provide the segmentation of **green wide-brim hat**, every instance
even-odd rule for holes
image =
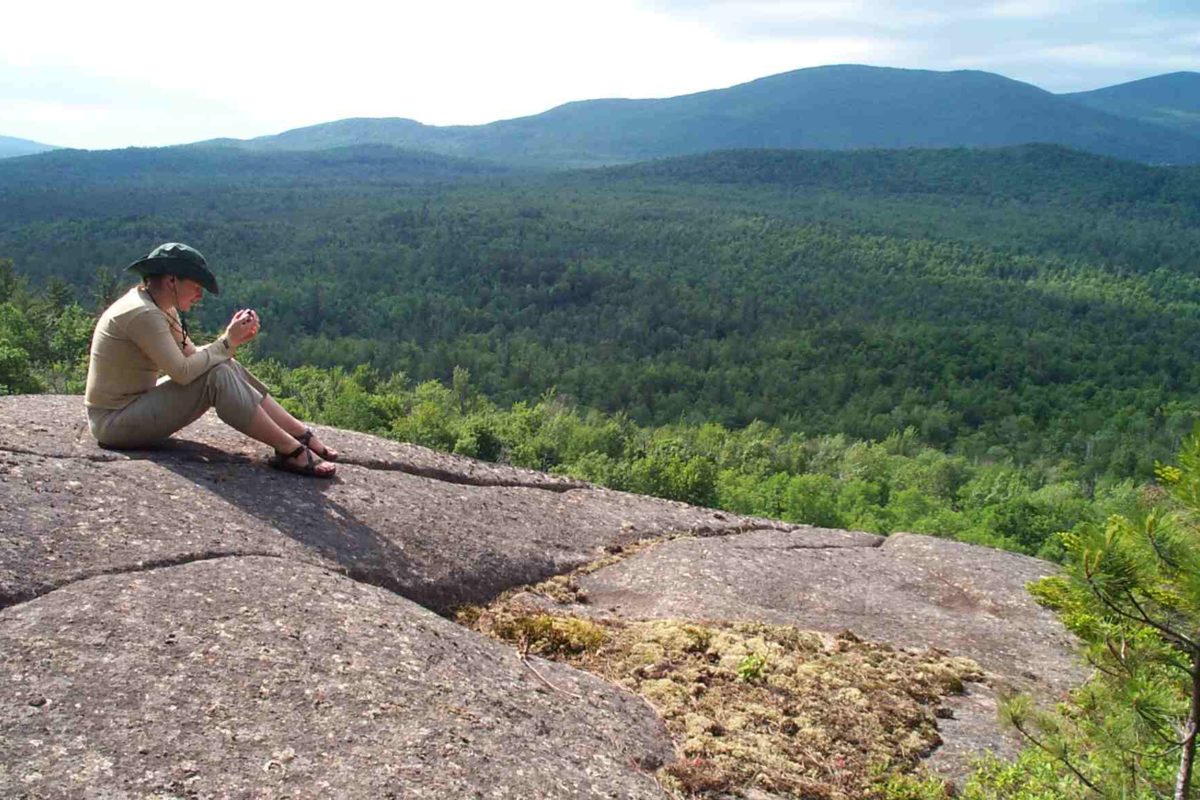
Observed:
[[[126,268],[145,277],[156,275],[172,275],[194,281],[213,294],[219,294],[218,285],[215,277],[208,267],[205,257],[196,249],[181,243],[172,242],[162,244],[153,249],[147,256],[132,263]]]

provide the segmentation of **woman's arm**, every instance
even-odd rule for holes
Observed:
[[[171,380],[182,385],[187,385],[216,365],[230,358],[232,353],[228,337],[223,336],[213,343],[197,348],[188,343],[182,352],[172,333],[166,315],[152,309],[133,317],[126,324],[126,333],[162,372],[169,376]],[[191,352],[186,351],[191,345]]]

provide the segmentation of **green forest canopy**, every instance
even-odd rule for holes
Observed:
[[[549,175],[516,175],[468,162],[377,147],[269,155],[194,149],[59,153],[0,164],[0,251],[37,282],[60,276],[86,298],[101,266],[110,272],[167,238],[186,241],[204,250],[218,271],[225,291],[203,304],[199,319],[212,329],[236,307],[255,305],[266,322],[258,353],[292,365],[357,366],[447,382],[455,366],[466,367],[480,390],[501,405],[538,398],[551,388],[583,407],[626,412],[639,424],[715,421],[734,429],[760,419],[786,431],[880,439],[911,426],[926,444],[978,459],[1068,460],[1085,475],[1148,476],[1154,459],[1167,457],[1196,416],[1200,229],[1200,168],[1150,168],[1044,145],[1006,149],[843,153],[738,151],[603,170]]]
[[[226,290],[205,302],[197,322],[215,331],[235,306],[260,307],[268,328],[250,356],[283,403],[306,418],[476,456],[574,475],[614,487],[799,522],[878,531],[909,530],[1062,558],[1064,530],[1089,531],[1118,511],[1139,519],[1162,502],[1161,490],[1139,488],[1157,459],[1167,460],[1196,418],[1200,170],[1141,167],[1046,146],[1006,150],[838,154],[737,152],[567,175],[521,176],[476,164],[375,148],[258,158],[210,151],[202,164],[176,152],[131,151],[0,164],[0,254],[0,305],[0,393],[81,389],[91,317],[119,289],[115,269],[164,239],[184,239],[208,253]],[[1083,795],[1055,757],[1028,750],[1017,764],[988,763],[963,789],[973,799]],[[1089,685],[1072,699],[1070,749],[1095,773],[1124,769],[1137,750],[1102,750],[1124,711],[1102,683]],[[940,786],[913,780],[893,788],[904,797],[944,797]],[[1164,759],[1143,764],[1166,786]]]

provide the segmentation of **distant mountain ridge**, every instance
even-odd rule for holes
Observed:
[[[1038,143],[1055,144],[1100,155],[1153,164],[1200,164],[1200,72],[1176,72],[1091,91],[1056,95],[1029,84],[978,70],[944,72],[849,65],[836,65],[790,71],[726,88],[661,99],[599,99],[570,102],[535,115],[478,125],[430,126],[408,118],[348,118],[246,140],[219,138],[181,147],[260,152],[313,151],[380,145],[427,153],[528,168],[554,169],[603,166],[737,149],[783,149],[820,150],[987,148]],[[0,136],[0,159],[59,149],[36,142]]]
[[[58,149],[54,146],[30,140],[0,135],[0,159],[20,156],[31,155]]]
[[[1008,146],[1030,143],[1053,143],[1094,153],[1149,163],[1200,163],[1200,137],[1138,117],[1095,108],[1096,99],[1057,95],[995,74],[976,71],[941,72],[843,65],[796,70],[730,87],[664,99],[640,100],[607,99],[572,102],[536,115],[475,126],[429,126],[403,118],[341,120],[244,141],[222,140],[206,143],[257,150],[319,149],[353,144],[376,143],[518,164],[563,167],[616,164],[727,149],[785,148],[838,150]],[[1122,92],[1138,94],[1137,87]]]
[[[1157,124],[1200,136],[1200,72],[1176,72],[1085,92],[1074,93],[1063,96],[1100,111]]]

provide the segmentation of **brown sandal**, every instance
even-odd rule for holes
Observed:
[[[339,459],[337,452],[331,453],[326,445],[320,452],[310,447],[309,449],[324,461],[335,462]],[[306,427],[303,433],[294,437],[294,438],[305,447],[309,447],[309,443],[315,432],[310,428]]]
[[[302,444],[294,450],[287,454],[276,451],[274,457],[268,460],[268,465],[275,469],[305,476],[326,479],[332,478],[336,473],[336,468],[332,469],[327,472],[318,471],[319,464],[314,461],[314,453]],[[306,453],[306,463],[302,465],[295,464],[291,461],[302,453]]]

